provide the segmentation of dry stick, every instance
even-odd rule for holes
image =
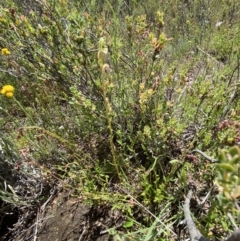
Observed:
[[[188,230],[190,235],[190,239],[193,241],[210,241],[210,240],[203,236],[199,230],[197,228],[191,216],[190,211],[190,201],[193,193],[194,192],[190,189],[185,200],[184,207],[183,205],[184,214],[187,225]],[[223,241],[239,241],[240,239],[240,228],[239,228],[236,230],[226,239]]]
[[[205,197],[204,199],[203,197],[203,199],[200,203],[201,206],[205,206],[204,205],[208,199],[210,195],[213,190],[214,186],[212,186],[209,191]]]
[[[205,158],[211,162],[212,163],[218,162],[218,160],[210,157],[205,153],[197,149],[192,150],[190,153],[192,153],[196,152],[200,154]]]
[[[54,195],[58,194],[57,193],[56,191],[58,190],[54,189],[52,194],[51,195],[47,200],[40,208],[41,211],[44,211],[45,208],[48,203],[53,199]]]
[[[193,220],[190,213],[190,201],[193,193],[194,192],[190,189],[185,200],[184,207],[183,205],[184,214],[188,230],[190,235],[190,239],[192,240],[199,241],[209,241],[209,239],[205,238],[198,229],[197,229]]]
[[[230,213],[227,213],[227,215],[229,218],[231,222],[235,229],[237,229],[238,228],[236,224],[234,219]]]
[[[36,220],[36,224],[35,228],[34,237],[33,241],[36,241],[37,239],[38,228],[39,218],[39,209],[37,215]]]
[[[233,232],[233,233],[230,237],[223,241],[239,241],[240,239],[240,228],[237,229],[237,230]]]

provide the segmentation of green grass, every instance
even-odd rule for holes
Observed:
[[[0,6],[0,48],[9,50],[11,54],[2,51],[0,67],[0,85],[12,85],[15,89],[12,99],[1,94],[1,115],[0,119],[2,148],[4,157],[0,162],[7,163],[12,170],[20,162],[18,176],[32,176],[35,169],[41,173],[41,180],[61,182],[64,187],[75,190],[75,195],[84,194],[91,203],[104,202],[111,197],[110,205],[123,211],[128,221],[125,234],[116,234],[119,241],[121,235],[138,240],[173,240],[177,223],[183,219],[181,208],[190,180],[206,195],[221,171],[216,171],[215,165],[210,164],[199,156],[190,155],[190,151],[197,148],[217,158],[219,150],[238,144],[240,136],[239,121],[240,106],[238,101],[239,89],[239,16],[240,6],[238,1],[202,1],[196,2],[184,1],[146,1],[142,3],[135,1],[129,1],[129,5],[124,1],[104,1],[103,5],[93,1],[82,3],[75,1],[47,1],[33,5],[31,10],[28,5],[13,0]],[[215,194],[210,196],[211,210],[198,215],[199,226],[206,226],[205,234],[225,235],[225,231],[232,230],[231,223],[226,218],[225,206],[229,207],[231,212],[237,215],[231,201],[220,196],[221,202],[215,201]],[[7,190],[2,184],[1,190],[3,202],[19,206],[32,204],[17,198],[13,187]],[[137,205],[141,210],[141,221],[137,220],[133,210]],[[115,188],[114,195],[112,189],[115,185],[122,188],[124,193]],[[213,218],[220,213],[224,214],[222,219]],[[6,177],[1,173],[3,184]],[[219,225],[224,226],[224,230],[218,229]],[[235,179],[230,182],[236,186]],[[208,226],[203,220],[209,220]],[[237,168],[235,162],[233,168]],[[220,26],[215,25],[222,22]]]

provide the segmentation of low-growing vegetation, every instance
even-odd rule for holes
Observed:
[[[0,186],[2,230],[5,240],[14,240],[21,230],[14,225],[20,218],[29,223],[40,206],[47,205],[54,190],[70,190],[73,198],[80,198],[97,209],[99,205],[121,211],[123,221],[120,227],[112,227],[109,231],[115,240],[185,240],[188,236],[183,223],[184,217],[183,204],[190,186],[196,190],[192,210],[202,233],[210,239],[221,240],[232,232],[239,223],[239,212],[240,112],[239,93],[240,52],[239,48],[240,34],[239,26],[240,6],[238,0],[164,1],[136,1],[89,1],[61,0],[27,1],[10,0],[0,4],[0,44],[1,52],[0,75],[1,92],[0,99],[0,126],[1,130],[0,143],[1,150]],[[22,230],[28,226],[21,225]]]

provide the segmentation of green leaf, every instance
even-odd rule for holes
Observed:
[[[170,161],[170,164],[174,165],[175,164],[180,163],[180,160],[174,159]]]
[[[231,164],[225,163],[221,163],[220,165],[219,163],[219,168],[226,170],[224,171],[234,172],[235,170],[235,169]]]
[[[124,228],[131,228],[132,227],[134,223],[133,220],[130,220],[126,221],[123,225]]]

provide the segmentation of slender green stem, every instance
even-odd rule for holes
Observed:
[[[117,160],[116,158],[115,147],[113,140],[113,136],[112,121],[112,110],[109,101],[107,97],[107,86],[106,82],[102,84],[104,85],[103,90],[104,102],[106,113],[106,115],[108,123],[109,135],[110,133],[109,139],[111,152],[113,160],[113,164],[116,170],[118,176],[119,178],[119,170]]]
[[[23,111],[33,124],[35,124],[35,122],[32,118],[31,116],[21,104],[15,97],[14,98],[13,96],[14,100],[21,109]]]

